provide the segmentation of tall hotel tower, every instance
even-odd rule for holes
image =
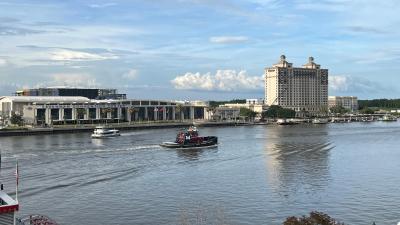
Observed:
[[[271,67],[265,69],[265,97],[267,105],[277,105],[295,110],[296,112],[313,115],[326,112],[328,108],[328,69],[320,69],[320,65],[316,64],[313,57],[309,57],[309,62],[300,68],[293,67],[292,64],[286,61],[286,57],[282,55],[279,62]]]

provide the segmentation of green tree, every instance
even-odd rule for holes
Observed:
[[[358,111],[362,114],[374,114],[374,110],[370,108],[366,107]]]
[[[298,218],[293,216],[287,218],[283,225],[344,225],[344,223],[341,223],[332,218],[328,215],[321,212],[313,211],[315,212],[311,212],[309,216],[303,216]]]
[[[20,126],[22,126],[24,121],[21,115],[16,114],[12,114],[11,119],[10,117],[10,122],[13,124]]]
[[[330,110],[331,113],[340,114],[344,114],[349,112],[350,111],[342,106],[333,106],[335,107],[331,107]]]
[[[269,108],[267,111],[263,112],[262,117],[265,118],[294,118],[296,115],[296,111],[295,111],[291,109],[282,108],[281,106],[273,105],[269,107]]]
[[[77,115],[76,120],[78,121],[80,119],[84,119],[84,117],[86,114],[86,109],[82,108],[77,108],[76,111]]]
[[[240,110],[239,115],[247,118],[251,120],[253,120],[257,114],[257,113],[250,109],[242,107],[241,109],[240,107]]]

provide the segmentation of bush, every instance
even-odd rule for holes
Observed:
[[[13,114],[10,119],[10,121],[11,123],[19,126],[23,125],[23,119],[21,115]]]
[[[314,211],[313,210],[308,217],[304,216],[298,218],[293,216],[287,218],[283,225],[344,225],[344,223],[341,223],[332,218],[328,215],[321,212]]]

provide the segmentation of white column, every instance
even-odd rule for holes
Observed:
[[[89,108],[84,109],[86,110],[86,112],[84,116],[85,121],[86,120],[89,120]]]
[[[47,124],[51,124],[51,109],[50,108],[46,108],[45,111],[45,123]]]
[[[164,105],[163,109],[162,114],[163,112],[163,120],[167,120],[167,110],[166,112],[167,109]]]
[[[148,118],[148,107],[146,107],[144,108],[145,112],[144,118],[145,117],[144,119],[147,120]]]
[[[96,119],[100,119],[101,115],[100,111],[101,109],[97,107],[96,108]]]
[[[74,106],[72,109],[72,120],[77,120],[77,110]]]
[[[175,116],[176,113],[176,108],[175,110],[176,106],[172,106],[172,120],[175,120],[176,118],[175,119],[176,115]]]
[[[121,119],[122,111],[121,107],[118,107],[117,110],[117,115],[118,119]]]
[[[59,108],[59,120],[64,121],[64,108]]]
[[[193,120],[194,118],[194,108],[192,105],[190,108],[190,119]]]

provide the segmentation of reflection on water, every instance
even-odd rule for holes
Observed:
[[[329,151],[335,147],[328,137],[328,127],[324,125],[319,126],[299,125],[290,127],[282,126],[275,126],[265,131],[265,135],[268,137],[265,141],[265,147],[267,170],[269,180],[276,191],[283,193],[284,195],[307,191],[311,194],[318,189],[324,188],[329,182]]]

